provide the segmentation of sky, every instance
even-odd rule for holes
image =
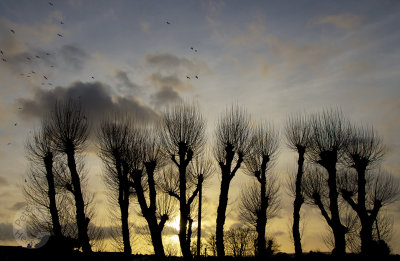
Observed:
[[[39,125],[41,116],[51,107],[55,100],[70,97],[79,98],[87,111],[93,127],[106,114],[112,112],[127,112],[141,119],[156,119],[167,105],[183,100],[197,103],[207,123],[207,133],[211,145],[216,121],[223,111],[234,102],[244,106],[255,122],[263,120],[271,123],[281,132],[288,115],[299,112],[311,113],[330,107],[339,107],[352,122],[372,125],[388,146],[389,151],[382,165],[400,179],[400,85],[400,2],[388,0],[352,1],[322,1],[310,0],[288,1],[193,1],[148,1],[52,0],[50,5],[48,0],[0,0],[0,134],[0,243],[13,245],[12,222],[17,212],[24,204],[22,185],[29,166],[25,156],[24,145],[26,140]],[[296,162],[296,155],[288,150],[282,139],[278,161],[273,171],[280,177],[283,202],[280,214],[267,226],[267,234],[276,237],[282,252],[294,252],[289,237],[289,218],[292,214],[291,199],[286,196],[284,181]],[[91,139],[91,145],[86,154],[90,190],[96,193],[95,201],[99,214],[98,225],[107,225],[105,190],[101,177],[103,170],[96,153],[95,141]],[[307,219],[303,240],[304,251],[317,250],[328,251],[320,238],[327,226],[316,208],[305,206],[302,213]],[[205,192],[208,206],[204,219],[204,230],[206,235],[214,231],[219,185],[218,171]],[[252,180],[243,173],[238,173],[231,185],[230,202],[225,229],[238,224],[236,209],[241,185]],[[394,220],[394,234],[390,245],[395,253],[400,253],[400,206],[398,201],[387,210]]]

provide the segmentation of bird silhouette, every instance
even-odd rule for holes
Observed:
[[[192,50],[195,48],[191,47],[189,48]]]
[[[46,52],[46,55],[50,55],[51,54]]]
[[[53,6],[53,3],[52,2],[48,2],[50,6]]]
[[[95,77],[93,76],[90,77],[93,79],[95,79]]]
[[[166,24],[170,25],[170,22],[168,21],[166,21]]]
[[[14,34],[15,34],[15,31],[12,29],[9,30]]]
[[[60,24],[64,24],[64,22],[62,21],[60,21]]]
[[[188,79],[190,79],[190,77],[188,76],[185,77]]]
[[[36,55],[35,57],[39,59],[40,59],[40,56]]]
[[[6,62],[8,61],[4,58],[1,59],[5,62]]]
[[[17,108],[20,110],[22,110],[22,107]]]
[[[59,37],[63,37],[63,35],[59,33],[57,34]]]
[[[47,80],[49,79],[47,77],[43,75],[43,77]]]
[[[198,79],[200,78],[196,75],[195,78]]]
[[[54,68],[54,65],[49,66],[52,68]]]
[[[7,145],[11,145],[13,143],[9,142],[8,141]]]
[[[194,51],[197,52],[197,49]]]
[[[35,74],[35,71],[31,71],[32,74]]]
[[[2,50],[0,50],[1,55],[3,55],[4,54]]]
[[[27,60],[31,60],[31,58],[30,57],[26,57]]]
[[[17,123],[14,123],[14,126],[17,126]]]

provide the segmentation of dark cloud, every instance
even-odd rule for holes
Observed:
[[[60,49],[59,53],[68,69],[74,71],[80,71],[83,69],[85,61],[89,58],[89,56],[86,52],[81,49],[76,45],[65,45]]]
[[[168,86],[163,86],[159,91],[155,93],[150,96],[151,102],[156,108],[157,108],[161,107],[169,103],[172,103],[177,102],[182,100],[182,99],[178,92],[176,92],[173,88]]]
[[[128,73],[125,71],[117,71],[116,75],[116,79],[117,79],[119,83],[117,85],[118,90],[123,92],[130,91],[135,91],[135,92],[139,91],[139,86],[133,82],[132,82],[128,76]]]
[[[171,68],[183,66],[186,67],[192,67],[195,65],[191,61],[185,58],[180,58],[172,54],[167,53],[164,53],[160,54],[150,54],[146,56],[146,61],[149,65],[154,66],[155,66],[166,69]]]
[[[181,81],[181,79],[179,79],[177,75],[173,74],[174,75],[162,75],[161,73],[157,72],[155,73],[150,74],[149,78],[153,84],[154,85],[160,87],[167,86],[177,91],[185,91],[189,89],[193,88],[192,84],[185,82]]]
[[[0,240],[6,241],[10,240],[14,240],[13,229],[13,225],[10,223],[0,223]]]
[[[64,100],[69,98],[78,99],[81,103],[84,110],[86,111],[87,117],[94,126],[106,115],[114,113],[126,113],[135,117],[140,120],[154,120],[157,116],[156,112],[149,107],[134,96],[127,96],[121,97],[112,95],[110,86],[104,84],[100,82],[92,82],[88,83],[76,82],[67,87],[58,87],[48,90],[37,88],[33,97],[29,99],[22,98],[18,99],[18,106],[23,108],[20,112],[22,118],[26,120],[33,118],[40,118],[53,108],[56,100]]]
[[[17,202],[15,203],[14,203],[12,207],[9,208],[9,210],[17,211],[21,209],[26,206],[26,202]]]

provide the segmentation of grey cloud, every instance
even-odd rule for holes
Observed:
[[[177,75],[169,75],[165,76],[158,72],[156,73],[152,73],[149,77],[149,78],[154,85],[159,87],[166,86],[173,88],[175,90],[180,91],[184,91],[192,88],[193,87],[190,83],[186,83],[180,80]]]
[[[81,49],[76,45],[65,45],[60,49],[59,53],[63,59],[64,62],[68,69],[72,69],[74,71],[80,71],[83,69],[85,61],[89,58],[89,56],[86,52]]]
[[[0,223],[0,240],[6,241],[9,240],[14,240],[13,229],[13,225],[10,223]]]
[[[182,99],[178,92],[177,92],[172,88],[168,86],[163,86],[159,91],[155,93],[150,96],[151,103],[157,108],[161,107],[169,103],[177,102],[182,100]]]
[[[30,99],[18,98],[18,106],[22,107],[20,114],[23,119],[28,120],[32,118],[40,118],[48,112],[52,110],[56,100],[64,100],[70,98],[77,99],[81,102],[83,109],[87,112],[87,117],[90,121],[92,125],[96,126],[103,117],[111,113],[126,113],[135,117],[140,120],[148,121],[157,118],[157,113],[134,96],[128,96],[120,97],[112,95],[110,86],[104,84],[100,82],[92,82],[88,83],[76,82],[67,87],[57,87],[50,90],[36,89],[34,96]]]
[[[139,86],[133,82],[132,82],[128,76],[128,73],[125,71],[117,71],[116,75],[116,79],[120,82],[117,85],[118,90],[123,91],[133,91],[131,90],[137,91],[139,90]]]
[[[189,60],[185,58],[178,58],[177,56],[167,53],[164,53],[160,54],[150,54],[146,56],[146,61],[149,65],[156,66],[163,68],[167,68],[183,66],[193,66],[193,63]]]

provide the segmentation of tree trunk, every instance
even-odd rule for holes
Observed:
[[[54,181],[53,166],[53,155],[50,151],[47,156],[44,158],[44,162],[46,170],[46,177],[48,185],[48,186],[49,208],[51,216],[53,228],[53,232],[56,238],[60,239],[62,236],[61,228],[56,202],[56,194]]]
[[[202,183],[200,183],[199,192],[199,196],[198,213],[198,222],[197,239],[197,257],[199,258],[201,254],[200,255],[201,247],[201,220],[202,196]]]
[[[219,199],[219,203],[217,211],[216,230],[216,241],[217,255],[220,259],[221,258],[225,257],[224,242],[224,225],[226,217],[226,211],[228,200],[228,196],[230,183],[230,179],[229,174],[225,175],[223,174],[221,183],[221,187]]]
[[[82,247],[83,252],[91,252],[91,246],[89,241],[88,232],[88,225],[90,220],[85,215],[85,207],[82,193],[81,188],[80,178],[76,168],[76,164],[74,156],[74,150],[70,149],[67,153],[68,165],[70,171],[73,188],[73,192],[75,200],[76,210],[76,216],[78,231],[78,237],[80,244]]]
[[[295,199],[293,204],[294,208],[293,217],[293,224],[292,231],[294,243],[295,251],[295,255],[298,256],[302,255],[302,250],[300,230],[300,211],[301,207],[304,202],[304,201],[301,190],[303,170],[304,160],[305,148],[299,146],[298,149],[299,158],[298,161],[298,171],[296,177],[296,190]]]
[[[122,235],[124,247],[124,254],[131,254],[132,252],[130,242],[129,219],[129,189],[127,176],[128,172],[126,167],[121,170],[121,164],[119,160],[117,160],[116,163],[117,172],[119,177],[120,183],[118,188],[119,190],[119,196],[118,200],[120,208],[121,218],[121,225]]]

